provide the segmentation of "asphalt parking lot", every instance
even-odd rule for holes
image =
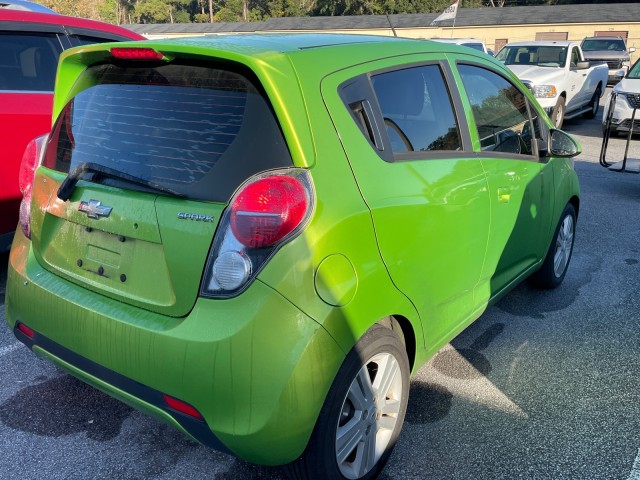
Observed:
[[[442,350],[413,377],[405,427],[382,479],[605,479],[640,480],[640,295],[640,175],[609,172],[598,164],[601,135],[599,120],[568,120],[563,128],[580,139],[584,151],[574,162],[581,181],[582,199],[573,259],[563,285],[555,291],[537,291],[526,283],[515,289]],[[7,254],[0,258],[0,478],[45,479],[285,479],[280,471],[251,465],[193,443],[179,433],[60,372],[16,342],[3,320]],[[608,159],[623,158],[624,139],[612,139]],[[640,136],[631,145],[630,157],[640,158]]]

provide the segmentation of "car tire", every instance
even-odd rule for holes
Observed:
[[[395,332],[401,333],[399,326],[392,319],[394,330],[378,323],[364,334],[346,357],[328,393],[306,450],[299,459],[286,466],[289,477],[296,480],[345,479],[373,479],[377,477],[388,460],[403,424],[408,399],[410,368],[403,340]],[[381,395],[381,383],[385,395]]]
[[[583,118],[587,119],[591,119],[595,118],[599,109],[599,102],[601,94],[601,88],[602,87],[598,86],[595,91],[591,100],[589,104],[590,110],[584,113],[583,114]]]
[[[558,287],[562,282],[567,271],[572,254],[575,237],[576,219],[577,219],[575,209],[572,204],[567,204],[561,216],[551,243],[541,268],[530,277],[533,284],[540,288],[547,289],[552,289]]]
[[[551,115],[551,119],[556,129],[561,129],[564,120],[565,108],[565,104],[566,100],[563,96],[559,97]]]

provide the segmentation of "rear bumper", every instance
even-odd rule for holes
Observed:
[[[272,465],[290,462],[301,454],[310,436],[327,392],[345,355],[325,330],[271,288],[257,280],[243,295],[227,300],[199,299],[190,314],[183,318],[171,318],[128,305],[86,290],[43,269],[32,254],[30,241],[17,231],[9,261],[6,301],[7,321],[18,337],[39,355],[47,358],[86,382],[139,409],[166,421],[202,443],[234,454],[251,462]],[[171,409],[162,399],[165,394],[192,405],[202,414],[204,420],[197,420]],[[36,332],[31,339],[15,328],[18,321]]]

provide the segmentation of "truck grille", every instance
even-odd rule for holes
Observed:
[[[622,61],[618,60],[610,60],[606,61],[607,64],[609,69],[618,69],[622,68]]]
[[[624,95],[626,96],[627,101],[632,108],[640,108],[640,94],[632,94],[628,93]]]
[[[631,127],[631,121],[630,119],[626,119],[618,125],[617,129],[619,130],[628,131]],[[640,120],[634,120],[633,125],[634,134],[640,132]]]
[[[622,60],[618,60],[616,59],[612,60],[598,59],[592,59],[591,62],[603,62],[607,64],[609,69],[618,69],[622,68]]]

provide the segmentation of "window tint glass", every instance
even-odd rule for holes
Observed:
[[[528,111],[527,101],[523,93],[503,77],[487,69],[468,65],[459,65],[458,68],[462,78],[467,95],[471,104],[482,150],[529,155],[533,154],[532,126]]]
[[[495,58],[506,65],[537,65],[541,67],[545,67],[554,68],[565,65],[567,54],[567,47],[543,46],[507,46],[497,54]]]
[[[11,33],[0,33],[0,90],[9,91],[53,91],[58,60],[62,47],[56,34]]]
[[[634,63],[634,64],[626,77],[636,79],[640,78],[640,60],[639,60]]]
[[[251,175],[267,169],[291,165],[292,161],[276,119],[265,97],[245,75],[224,69],[171,64],[155,67],[126,67],[111,65],[92,66],[85,74],[91,76],[89,82],[94,85],[79,93],[65,108],[56,122],[45,157],[45,165],[67,173],[81,163],[92,162],[170,189],[190,198],[225,202],[237,187]],[[123,188],[137,188],[127,184]],[[88,81],[85,76],[79,82]]]
[[[80,46],[115,41],[111,38],[106,38],[94,36],[80,35],[71,35],[69,36],[74,46]]]
[[[484,52],[484,48],[482,44],[478,43],[464,43],[460,45],[463,45],[470,48]]]
[[[462,144],[451,100],[440,68],[436,64],[395,71],[373,76],[372,83],[379,102],[387,133],[390,139],[393,153],[401,153],[415,151],[424,151],[459,150]]]

